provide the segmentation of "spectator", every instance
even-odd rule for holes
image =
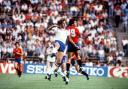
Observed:
[[[124,52],[120,50],[116,53],[118,66],[122,66],[123,56],[124,58]]]
[[[124,32],[127,32],[128,22],[128,16],[127,16],[124,14],[122,18],[123,24],[122,22],[122,27],[124,30]]]
[[[105,50],[104,52],[103,48],[100,48],[98,51],[98,58],[101,63],[105,62]]]
[[[108,64],[111,65],[112,65],[112,61],[114,60],[112,53],[107,57]]]
[[[87,60],[85,64],[85,66],[88,66],[93,67],[94,65],[92,64],[94,63],[90,61],[92,60]]]
[[[116,5],[114,10],[115,12],[115,21],[116,27],[119,27],[120,20],[121,12],[122,14],[121,10],[120,5]]]
[[[42,47],[40,42],[37,38],[34,44],[35,48],[34,53],[34,55],[39,57],[40,56],[42,51]]]
[[[34,43],[34,41],[33,40],[29,40],[28,42],[27,40],[27,56],[33,56],[35,48]]]
[[[124,53],[127,54],[128,50],[128,39],[126,38],[125,37],[122,41],[123,49]]]
[[[9,0],[4,0],[3,3],[4,6],[5,4],[5,9],[7,12],[11,11],[11,1]]]
[[[110,22],[107,21],[108,16],[113,16],[113,12],[115,12],[116,21],[116,25],[118,26],[120,21],[119,17],[122,15],[122,11],[127,17],[127,9],[126,2],[122,3],[118,4],[120,5],[114,4],[118,2],[115,0],[114,1],[108,0],[84,0],[86,1],[78,0],[11,0],[1,0],[2,4],[4,7],[4,9],[1,5],[2,10],[1,14],[3,14],[2,20],[0,20],[0,43],[1,48],[3,47],[3,43],[5,43],[6,48],[7,52],[11,53],[11,47],[6,45],[11,45],[13,46],[16,41],[21,41],[21,45],[23,48],[25,55],[30,56],[34,56],[34,55],[38,56],[45,55],[46,46],[49,39],[49,34],[46,33],[47,28],[51,25],[57,23],[60,19],[64,18],[65,20],[65,29],[68,24],[73,15],[74,17],[75,15],[75,24],[82,34],[81,38],[81,48],[84,53],[82,52],[83,59],[87,59],[83,57],[92,57],[102,59],[106,60],[105,59],[105,54],[111,52],[117,51],[117,47],[116,38],[114,34],[113,28]],[[109,14],[108,11],[107,5],[111,6],[110,7],[109,10]],[[102,47],[102,49],[98,48]],[[91,61],[92,63],[92,60],[88,60]],[[37,41],[38,38],[38,43]],[[114,57],[113,60],[115,59]],[[102,61],[104,60],[99,60]]]
[[[114,12],[114,4],[112,0],[109,0],[108,4],[109,6],[109,14],[108,12],[109,17],[112,17]]]

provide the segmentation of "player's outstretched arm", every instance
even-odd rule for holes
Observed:
[[[59,27],[58,25],[53,25],[51,26],[46,29],[46,33],[50,34],[51,35],[55,35],[55,29],[52,28]]]
[[[53,25],[49,27],[48,28],[47,30],[49,31],[52,30],[53,27],[60,27],[57,25]]]

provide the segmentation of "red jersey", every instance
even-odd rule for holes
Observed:
[[[70,30],[70,35],[74,43],[78,43],[80,35],[80,33],[78,29],[78,28],[75,27],[75,26],[71,26],[67,28]]]
[[[15,56],[15,58],[21,58],[22,56],[22,50],[19,46],[19,48],[15,48],[13,49],[13,53]]]

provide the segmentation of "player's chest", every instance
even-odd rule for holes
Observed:
[[[21,50],[17,48],[16,50],[15,48],[15,52],[21,52]]]

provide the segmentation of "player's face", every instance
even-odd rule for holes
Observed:
[[[66,22],[64,20],[63,24],[64,28],[66,26]]]
[[[51,44],[51,42],[48,42],[48,46],[52,45]]]
[[[19,46],[19,44],[16,44],[17,49]]]
[[[66,22],[64,21],[61,25],[62,28],[65,28],[66,26]]]

